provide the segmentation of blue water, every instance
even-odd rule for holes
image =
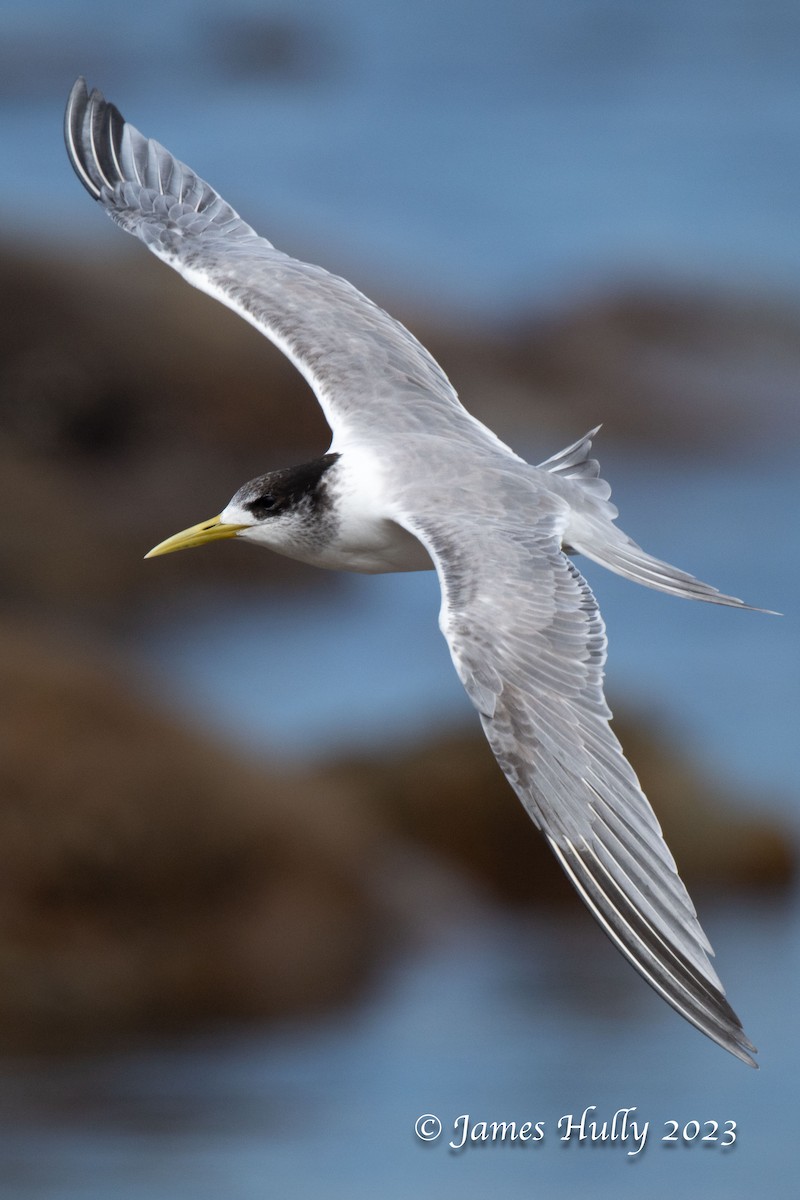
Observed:
[[[268,1194],[296,1200],[320,1193],[333,1200],[404,1200],[414,1191],[432,1200],[458,1195],[474,1200],[493,1194],[520,1198],[543,1194],[565,1200],[584,1193],[607,1200],[641,1196],[661,1200],[679,1194],[750,1200],[768,1180],[774,1197],[794,1195],[794,1084],[799,1066],[797,1040],[785,1037],[795,1018],[798,915],[749,902],[738,910],[706,912],[732,993],[757,1029],[765,1066],[756,1075],[690,1030],[645,988],[633,989],[629,971],[600,938],[584,942],[582,922],[555,929],[546,919],[515,920],[468,902],[462,918],[398,965],[373,997],[354,1010],[310,1028],[288,1026],[263,1033],[210,1035],[72,1063],[20,1064],[5,1073],[0,1155],[7,1196],[81,1200],[157,1198],[161,1200],[258,1200]],[[563,1144],[557,1121],[592,1105],[608,1120],[620,1107],[633,1107],[652,1127],[641,1155],[629,1157],[632,1144]],[[466,1112],[476,1121],[544,1121],[542,1145],[478,1145],[456,1155],[448,1149],[456,1119]],[[670,1147],[661,1141],[672,1119],[682,1128],[692,1121],[736,1122],[737,1143],[730,1150],[697,1141]],[[414,1121],[425,1112],[439,1116],[448,1134],[425,1146],[413,1136]]]
[[[71,175],[59,138],[63,97],[79,71],[102,86],[134,122],[193,164],[276,243],[353,277],[377,297],[495,318],[628,278],[724,282],[739,290],[800,292],[800,7],[780,0],[492,0],[339,0],[227,0],[224,6],[184,0],[28,0],[0,3],[0,197],[6,235],[92,255],[122,244]],[[727,987],[762,1052],[763,1070],[752,1073],[689,1029],[631,975],[580,913],[567,929],[548,920],[516,921],[473,900],[397,965],[361,1006],[318,1025],[205,1037],[74,1063],[6,1064],[0,1149],[3,1195],[16,1200],[178,1200],[331,1197],[571,1197],[794,1196],[799,923],[797,908],[744,901],[703,911]],[[793,460],[708,463],[621,460],[605,445],[599,451],[629,532],[655,552],[748,599],[788,614],[782,619],[673,602],[586,567],[609,626],[611,699],[662,719],[740,794],[795,818],[798,687],[796,468]],[[181,619],[138,643],[142,672],[184,708],[253,746],[306,757],[471,718],[437,629],[434,578],[334,579],[305,603],[223,597],[228,622],[188,597]],[[736,1119],[741,1137],[732,1151],[696,1144],[668,1149],[654,1139],[635,1161],[619,1147],[561,1146],[552,1126],[559,1116],[594,1103],[603,1116],[630,1104],[651,1122]],[[545,1120],[544,1145],[479,1147],[459,1157],[414,1141],[413,1121],[427,1111],[447,1122],[466,1111],[489,1120]],[[300,23],[305,30],[281,70],[237,74],[226,33],[243,14]]]

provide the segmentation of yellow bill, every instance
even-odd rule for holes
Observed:
[[[248,526],[240,524],[224,524],[219,515],[213,518],[186,529],[168,538],[157,545],[146,554],[145,559],[203,545],[212,541],[234,537],[241,530]]]

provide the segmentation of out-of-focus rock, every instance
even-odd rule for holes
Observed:
[[[472,874],[502,899],[520,902],[561,900],[574,895],[556,861],[505,780],[481,732],[477,730],[436,737],[423,746],[392,755],[342,762],[336,776],[364,787],[402,837],[424,844],[438,855]],[[775,817],[732,802],[729,792],[644,722],[623,717],[614,727],[656,812],[685,882],[690,887],[776,889],[787,887],[796,872],[796,855],[790,836]]]
[[[340,786],[311,775],[285,774],[258,768],[232,751],[169,720],[124,680],[113,660],[23,626],[5,623],[0,630],[0,945],[0,1044],[8,1048],[68,1044],[216,1019],[264,1018],[319,1010],[346,997],[364,980],[376,955],[377,908],[362,865],[375,857],[376,826]]]

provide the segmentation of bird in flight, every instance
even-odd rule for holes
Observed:
[[[640,584],[683,597],[738,607],[748,606],[645,552],[613,523],[618,513],[590,451],[595,430],[537,466],[528,464],[463,407],[443,370],[411,333],[345,280],[279,251],[247,225],[219,194],[157,142],[143,136],[81,78],[72,88],[65,115],[66,149],[80,181],[114,221],[195,286],[240,314],[285,353],[312,387],[333,433],[330,450],[312,462],[268,473],[243,484],[219,515],[171,537],[151,550],[149,557],[228,538],[239,538],[321,567],[372,573],[436,568],[442,592],[440,627],[500,767],[577,891],[611,940],[655,990],[699,1030],[752,1067],[754,1051],[709,959],[713,953],[651,808],[613,732],[603,687],[607,635],[595,598],[571,559],[577,552]]]

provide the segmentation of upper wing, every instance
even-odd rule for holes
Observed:
[[[89,94],[83,78],[72,89],[65,116],[65,140],[72,164],[87,190],[125,230],[138,236],[157,256],[180,272],[190,283],[225,303],[258,328],[292,360],[313,388],[339,443],[345,437],[390,442],[401,433],[451,433],[455,413],[461,436],[503,445],[462,407],[443,370],[407,330],[345,280],[278,251],[255,231],[206,183],[159,144],[140,135],[96,89]]]
[[[542,830],[572,883],[609,936],[646,980],[691,1023],[751,1066],[754,1052],[709,960],[710,948],[651,808],[610,727],[602,683],[606,651],[605,629],[595,599],[583,578],[560,549],[561,514],[543,496],[537,525],[522,529],[518,520],[471,525],[465,538],[463,520],[449,519],[447,512],[415,516],[406,523],[425,544],[437,567],[444,596],[440,621],[461,680],[480,714],[484,730],[502,769],[537,826]]]

